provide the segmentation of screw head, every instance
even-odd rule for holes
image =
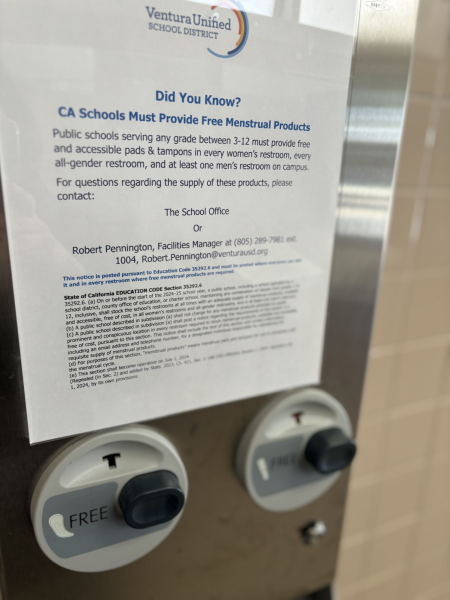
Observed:
[[[314,545],[321,541],[326,534],[327,530],[325,523],[319,520],[317,521],[313,521],[309,523],[304,527],[301,530],[302,539],[306,545]]]

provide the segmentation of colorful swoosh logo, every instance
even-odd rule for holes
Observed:
[[[212,6],[211,11],[219,7],[225,7],[231,9],[235,14],[239,23],[239,38],[234,49],[230,51],[225,55],[219,54],[208,48],[208,51],[215,56],[221,58],[232,58],[241,52],[244,48],[247,42],[249,33],[249,24],[247,15],[241,3],[237,0],[224,0]]]

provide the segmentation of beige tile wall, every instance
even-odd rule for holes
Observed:
[[[337,576],[338,600],[450,600],[450,0],[421,0],[412,76],[388,246],[382,277],[358,436],[359,451],[353,467]]]

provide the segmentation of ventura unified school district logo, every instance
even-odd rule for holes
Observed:
[[[217,40],[221,33],[231,32],[231,18],[225,21],[221,21],[217,14],[204,18],[201,14],[184,15],[176,14],[169,11],[160,11],[153,7],[146,6],[147,12],[151,20],[149,23],[149,29],[158,32],[186,35]],[[249,24],[248,17],[240,1],[238,0],[223,0],[212,5],[210,10],[215,10],[218,8],[226,8],[234,12],[238,22],[238,39],[235,45],[236,47],[224,54],[215,51],[209,47],[206,49],[214,56],[220,58],[232,58],[238,55],[244,48],[247,42],[249,34]]]

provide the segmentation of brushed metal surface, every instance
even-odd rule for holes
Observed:
[[[69,572],[51,563],[37,547],[28,515],[32,480],[44,461],[64,443],[60,441],[30,447],[26,435],[21,369],[4,216],[0,222],[0,379],[1,383],[0,462],[0,576],[4,600],[117,600],[122,598],[153,600],[297,600],[306,593],[326,587],[333,579],[345,500],[348,473],[319,500],[300,510],[283,514],[269,513],[255,506],[234,475],[233,456],[240,435],[253,416],[272,396],[237,402],[162,419],[150,423],[172,439],[184,459],[190,478],[190,496],[183,519],[168,540],[151,554],[129,566],[108,573],[88,574]],[[350,97],[328,315],[321,386],[344,403],[356,427],[364,376],[380,263],[388,218],[395,159],[400,137],[417,8],[414,0],[387,0],[392,10],[380,12],[372,9],[363,0]],[[326,523],[328,535],[316,546],[303,545],[300,529],[310,521],[320,519]]]

